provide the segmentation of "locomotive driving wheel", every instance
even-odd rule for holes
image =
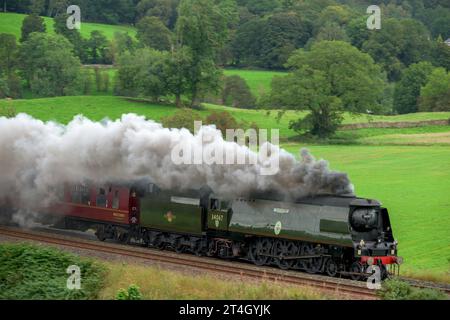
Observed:
[[[325,271],[329,277],[334,277],[338,274],[339,270],[339,267],[337,263],[331,258],[329,258],[326,263],[325,266]]]
[[[295,263],[295,259],[285,259],[285,257],[293,256],[297,255],[298,251],[298,247],[296,246],[294,242],[285,240],[277,240],[274,245],[274,250],[273,254],[277,257],[274,260],[278,267],[284,270],[289,269],[293,267]]]
[[[307,272],[312,274],[317,273],[321,270],[323,262],[323,258],[321,257],[310,257],[312,258],[307,258],[299,259],[298,263],[297,264],[299,268],[303,269]],[[316,255],[313,244],[311,244],[303,243],[300,251],[302,256],[312,256]]]
[[[351,265],[350,270],[351,274],[350,275],[351,279],[354,280],[358,281],[362,279],[363,278],[362,273],[364,272],[364,268],[362,264],[359,262],[355,262]]]
[[[261,266],[267,264],[269,260],[269,256],[272,246],[271,242],[267,239],[259,239],[254,241],[250,244],[249,253],[250,260],[256,265]]]

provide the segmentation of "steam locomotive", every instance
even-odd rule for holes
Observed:
[[[366,269],[370,265],[379,265],[384,279],[388,274],[387,266],[401,264],[401,258],[397,256],[397,243],[394,238],[388,212],[378,201],[350,196],[338,196],[324,195],[284,202],[281,197],[275,194],[255,195],[251,197],[231,199],[223,199],[207,188],[177,192],[164,190],[151,183],[140,184],[125,186],[108,185],[104,186],[86,185],[66,186],[62,189],[59,202],[45,210],[48,215],[60,217],[65,228],[83,231],[93,229],[99,240],[112,239],[126,243],[135,242],[159,249],[172,249],[179,253],[184,252],[230,259],[237,258],[246,259],[259,266],[274,265],[282,269],[295,269],[313,273],[322,273],[332,277],[345,275],[357,281],[368,276]]]

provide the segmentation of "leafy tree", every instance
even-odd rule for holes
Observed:
[[[404,71],[400,81],[396,85],[394,95],[394,110],[400,114],[413,113],[418,111],[418,105],[421,87],[427,83],[428,77],[431,73],[434,67],[428,62],[421,62],[416,64],[413,64]]]
[[[184,46],[189,47],[192,59],[187,76],[189,89],[189,95],[191,99],[191,106],[197,105],[202,94],[212,91],[218,91],[221,72],[217,67],[215,62],[218,50],[222,47],[227,37],[227,23],[226,16],[212,0],[182,0],[178,8],[178,18],[176,28],[177,50]]]
[[[26,41],[31,33],[36,32],[46,33],[46,28],[44,20],[42,17],[33,14],[24,18],[22,25],[21,32],[21,37],[20,41],[22,42]]]
[[[172,46],[172,34],[170,30],[156,17],[145,17],[138,22],[136,26],[137,28],[137,37],[140,42],[143,46],[147,46],[161,51],[164,50],[170,50]]]
[[[277,13],[268,18],[258,18],[251,20],[238,28],[234,41],[233,47],[236,58],[236,65],[253,66],[276,69],[282,68],[289,56],[294,50],[303,46],[311,35],[312,26],[309,22],[304,20],[298,15],[292,12],[286,13]]]
[[[225,76],[224,87],[222,94],[222,99],[224,104],[240,108],[254,108],[256,104],[256,99],[250,90],[249,86],[244,79],[237,75],[230,76],[226,77]]]
[[[277,77],[273,80],[270,98],[272,105],[276,107],[286,107],[309,110],[310,114],[305,118],[291,123],[291,127],[297,131],[308,131],[312,134],[322,137],[326,137],[333,134],[342,120],[342,111],[355,112],[377,111],[380,106],[379,102],[384,88],[384,81],[381,71],[369,55],[361,52],[356,48],[347,43],[339,41],[323,41],[313,45],[309,52],[302,49],[295,52],[288,61],[288,66],[293,70],[287,77]]]
[[[383,25],[381,30],[372,30],[370,37],[364,43],[362,47],[363,51],[368,53],[373,57],[376,62],[380,64],[387,73],[390,80],[398,80],[401,74],[402,69],[413,63],[419,62],[428,56],[431,45],[427,29],[418,21],[409,19],[397,20],[391,19],[383,20]]]
[[[149,97],[156,101],[168,93],[167,76],[167,67],[166,63],[168,59],[168,53],[149,48],[143,48],[135,51],[134,53],[126,52],[119,58],[116,93],[120,95],[132,96]]]
[[[145,17],[155,17],[159,19],[168,28],[172,30],[175,25],[177,17],[177,7],[179,3],[179,0],[142,0],[136,5],[137,19],[138,21]]]
[[[9,75],[12,73],[16,66],[18,61],[17,60],[18,48],[15,36],[10,34],[4,33],[0,33],[0,75],[3,73]]]
[[[427,84],[421,88],[420,94],[419,111],[450,111],[450,73],[443,68],[437,68],[429,75]]]
[[[175,96],[175,103],[177,107],[182,107],[182,95],[189,93],[190,87],[190,77],[189,73],[192,65],[193,65],[193,58],[191,49],[188,47],[181,47],[171,53],[167,58],[166,65],[167,63],[166,75],[165,79],[168,91]]]
[[[431,56],[431,60],[435,66],[445,68],[448,72],[450,69],[450,46],[449,46],[443,41],[442,37],[438,37],[438,39],[434,42],[432,51]]]
[[[131,52],[131,53],[135,51],[137,45],[135,41],[128,33],[122,32],[115,32],[114,35],[113,39],[110,44],[109,51],[111,55],[113,63],[117,63],[120,56],[126,52],[127,51]]]
[[[367,41],[372,31],[367,29],[367,17],[363,16],[352,19],[347,25],[346,28],[346,33],[350,40],[351,44],[361,50],[364,42]]]
[[[65,12],[54,17],[54,29],[56,33],[62,35],[72,43],[75,55],[79,58],[82,63],[89,63],[88,41],[82,38],[81,34],[80,34],[79,30],[75,29],[71,29],[67,28],[67,20],[68,16]]]
[[[105,35],[99,31],[95,30],[91,32],[90,38],[87,43],[87,47],[90,55],[90,62],[94,64],[107,64],[111,62],[111,58],[110,53],[108,48],[109,44],[107,39]]]
[[[28,40],[23,43],[20,49],[20,70],[32,93],[38,96],[58,96],[74,94],[79,92],[81,84],[80,70],[81,65],[79,59],[73,55],[73,49],[71,44],[65,37],[58,35],[50,35],[43,33],[32,33]]]

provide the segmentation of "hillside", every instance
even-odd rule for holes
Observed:
[[[91,32],[95,30],[101,31],[109,40],[112,39],[115,32],[127,32],[131,35],[135,36],[136,32],[134,28],[129,26],[117,25],[112,25],[96,23],[88,23],[82,22],[81,28],[80,32],[83,37],[88,38]],[[9,33],[15,35],[18,40],[21,36],[21,31],[22,21],[27,16],[23,14],[9,13],[0,13],[0,33]],[[53,24],[53,19],[48,17],[44,17],[45,22],[48,33],[54,33]]]

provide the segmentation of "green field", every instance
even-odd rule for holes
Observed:
[[[230,69],[224,70],[224,74],[228,76],[233,75],[238,75],[244,79],[245,79],[250,88],[252,92],[255,96],[259,97],[270,90],[271,82],[274,76],[282,76],[288,74],[285,72],[268,71],[252,70]]]
[[[159,105],[142,102],[131,101],[120,97],[112,96],[103,96],[95,91],[95,82],[92,86],[94,96],[59,97],[23,100],[0,101],[0,106],[12,106],[19,112],[24,112],[43,120],[53,120],[64,123],[69,122],[76,114],[82,114],[94,120],[100,120],[106,117],[117,119],[124,113],[136,113],[145,116],[150,119],[159,120],[164,116],[173,114],[177,111],[176,107],[168,105]],[[297,134],[288,128],[290,121],[305,115],[306,112],[287,111],[280,121],[277,121],[277,111],[240,109],[215,105],[206,104],[205,109],[199,112],[204,116],[214,111],[228,111],[239,121],[255,122],[260,129],[279,129],[281,139],[293,137]],[[337,132],[336,140],[346,142],[352,140],[357,143],[370,142],[374,144],[389,144],[389,141],[385,141],[387,136],[402,134],[408,135],[415,134],[422,134],[445,133],[450,131],[449,126],[434,126],[432,127],[393,129],[363,129]],[[428,119],[450,119],[450,112],[442,112],[440,113],[424,113],[396,116],[370,116],[364,115],[356,116],[347,114],[343,123],[364,123],[370,121],[414,121]],[[108,70],[112,82],[114,70]],[[112,84],[109,89],[112,90]]]
[[[95,30],[101,31],[108,39],[112,39],[115,32],[127,32],[131,35],[135,37],[136,31],[133,27],[129,26],[116,25],[112,25],[93,23],[82,22],[80,32],[84,38],[89,38],[91,32]],[[23,14],[9,13],[0,13],[0,33],[7,33],[14,34],[19,41],[21,35],[21,31],[22,21],[27,16]],[[44,17],[45,22],[47,30],[47,32],[53,34],[54,32],[53,23],[53,19],[48,17]]]
[[[449,272],[450,246],[450,126],[429,126],[429,127],[394,129],[363,129],[338,132],[337,137],[344,140],[351,138],[361,142],[375,138],[377,146],[351,145],[318,145],[282,144],[286,149],[296,155],[302,146],[308,147],[315,156],[329,160],[333,169],[347,172],[355,186],[358,195],[381,200],[391,212],[393,226],[396,237],[400,243],[400,254],[405,257],[404,271]],[[85,96],[83,97],[64,97],[26,100],[0,101],[0,106],[12,106],[19,112],[25,112],[39,119],[67,123],[77,114],[82,114],[94,120],[100,120],[106,117],[117,119],[124,113],[135,113],[143,115],[150,119],[158,120],[177,111],[175,107],[128,100],[113,96]],[[213,111],[229,110],[238,120],[255,121],[260,128],[279,128],[282,138],[295,134],[286,128],[288,120],[298,117],[302,113],[288,112],[279,124],[276,120],[276,112],[272,111],[269,116],[266,111],[244,110],[212,105],[208,105],[200,114],[205,115]],[[413,121],[429,119],[449,119],[450,113],[424,113],[391,117],[383,116],[370,117],[375,121]],[[411,144],[421,136],[442,135],[447,137],[446,147],[430,141],[426,146],[389,146],[393,136],[400,136],[405,140],[401,144]],[[365,122],[369,121],[366,115],[354,117],[347,115],[344,123]]]

